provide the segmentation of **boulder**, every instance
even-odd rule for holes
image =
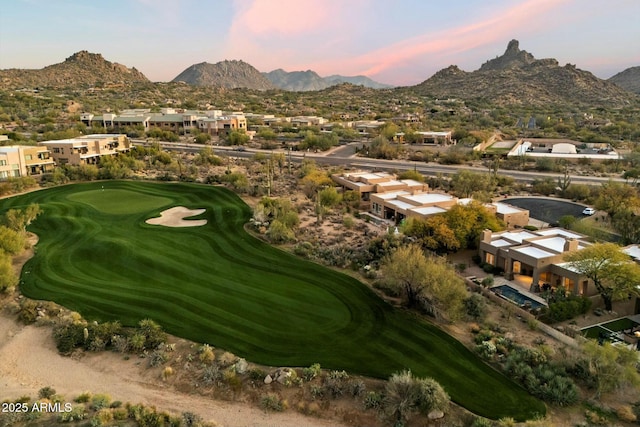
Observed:
[[[272,379],[271,375],[267,375],[264,380],[264,383],[267,384],[271,384],[273,381],[273,377]]]
[[[444,417],[444,412],[439,410],[434,410],[428,414],[428,419],[431,420],[436,420],[440,419]]]
[[[235,369],[236,373],[241,374],[247,373],[246,372],[248,368],[248,364],[246,360],[242,358],[237,361],[235,365]]]

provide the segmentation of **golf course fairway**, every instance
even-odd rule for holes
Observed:
[[[439,329],[409,314],[392,308],[356,279],[299,258],[265,244],[244,231],[243,226],[251,216],[250,208],[232,192],[224,188],[196,184],[111,181],[60,186],[0,200],[0,212],[38,202],[43,212],[28,228],[40,237],[34,257],[27,262],[21,274],[21,291],[29,298],[54,301],[80,313],[89,320],[118,320],[124,325],[136,325],[141,319],[152,318],[171,334],[225,349],[256,363],[274,366],[308,366],[317,362],[324,368],[337,369],[379,378],[387,378],[393,373],[409,368],[418,377],[433,377],[446,389],[453,401],[479,415],[495,419],[505,417],[523,420],[546,414],[545,406],[519,386],[483,362],[460,343]],[[147,220],[176,205],[205,212],[188,219],[207,220],[204,226],[176,228],[146,224]]]

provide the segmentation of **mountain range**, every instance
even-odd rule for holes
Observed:
[[[530,53],[520,49],[518,40],[511,40],[503,54],[485,62],[477,71],[467,72],[454,65],[439,71],[418,85],[392,89],[399,91],[409,91],[417,95],[439,98],[482,99],[501,105],[526,105],[537,106],[553,104],[576,104],[606,106],[623,106],[640,101],[640,67],[632,67],[607,80],[599,79],[591,73],[570,64],[561,67],[556,59],[537,59]],[[322,90],[335,85],[346,83],[374,88],[388,87],[363,76],[348,77],[337,75],[322,77],[312,70],[288,72],[279,69],[263,74],[245,61],[226,60],[213,64],[204,62],[190,66],[177,76],[172,82],[182,82],[192,85],[225,88],[247,88],[257,90],[276,90],[301,91]],[[151,83],[138,69],[107,61],[99,54],[81,51],[74,54],[61,63],[48,66],[39,70],[24,70],[18,69],[0,70],[0,88],[94,86],[102,84],[124,84]]]
[[[576,103],[605,106],[622,106],[638,101],[638,96],[609,81],[600,79],[589,72],[582,70],[571,64],[560,66],[557,60],[550,58],[537,60],[532,54],[519,49],[519,41],[511,40],[504,54],[486,62],[476,71],[466,72],[454,65],[439,71],[432,77],[412,88],[418,94],[440,98],[479,99],[486,99],[501,105],[511,105],[516,104],[538,106],[553,104],[571,104]]]
[[[262,73],[272,84],[281,89],[291,91],[309,91],[320,90],[343,83],[348,83],[375,89],[391,88],[392,86],[377,82],[365,76],[351,76],[333,75],[326,77],[322,77],[312,70],[287,72],[282,69],[278,69],[267,73]]]

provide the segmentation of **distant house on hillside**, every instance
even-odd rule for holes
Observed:
[[[369,213],[381,219],[398,223],[406,218],[412,217],[425,218],[445,212],[453,206],[460,204],[465,205],[472,202],[472,199],[459,199],[448,194],[436,192],[430,192],[427,184],[410,179],[398,180],[395,175],[383,172],[370,172],[358,171],[331,175],[332,179],[346,190],[354,191],[360,194],[360,199],[368,204]],[[483,206],[503,221],[509,228],[526,226],[529,221],[529,211],[503,203],[488,203]]]
[[[4,146],[0,147],[0,179],[3,179],[33,175],[38,175],[52,171],[55,166],[54,160],[51,156],[49,150],[45,147],[37,146],[12,145],[14,146]]]
[[[100,157],[107,156],[113,156],[130,150],[131,144],[126,135],[120,134],[93,134],[75,138],[62,140],[43,141],[39,143],[42,147],[46,147],[57,164],[60,165],[68,164],[72,165],[95,164],[99,162]]]

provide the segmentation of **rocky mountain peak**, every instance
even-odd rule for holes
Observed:
[[[197,86],[211,86],[229,88],[245,88],[261,90],[265,90],[274,89],[274,87],[259,71],[249,64],[241,60],[225,60],[212,64],[205,62],[192,65],[186,69],[171,81],[176,82],[180,81]]]
[[[532,63],[536,61],[533,55],[524,50],[520,50],[518,40],[513,39],[509,42],[503,55],[495,58],[486,62],[480,67],[480,71],[498,70],[502,70],[521,67]]]
[[[73,54],[60,63],[51,65],[39,70],[26,70],[20,69],[0,70],[0,76],[1,86],[6,88],[31,86],[39,87],[92,86],[98,84],[113,84],[124,85],[149,81],[143,74],[134,68],[129,68],[123,65],[105,60],[101,54],[81,50]]]
[[[637,100],[636,96],[609,82],[599,79],[590,72],[582,70],[571,64],[560,67],[557,60],[552,58],[536,59],[530,53],[520,50],[518,40],[510,40],[504,54],[486,62],[478,70],[471,72],[462,71],[456,66],[450,66],[435,73],[432,77],[415,87],[416,92],[435,97],[451,97],[463,99],[490,99],[500,105],[542,105],[559,104],[572,105],[583,104],[615,106],[629,105]]]
[[[106,62],[102,55],[100,54],[91,53],[85,50],[81,50],[73,54],[69,57],[65,59],[65,62],[92,63],[99,62]]]
[[[519,41],[515,39],[513,39],[508,43],[507,48],[503,56],[517,55],[520,51],[519,46]]]

